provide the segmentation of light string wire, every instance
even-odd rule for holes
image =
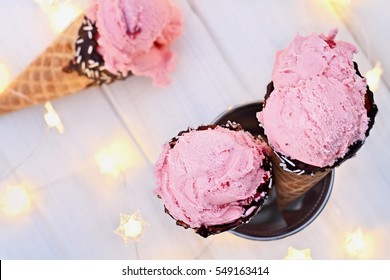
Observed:
[[[125,171],[121,169],[120,172],[120,173],[123,177],[123,188],[125,192],[125,200],[121,203],[123,203],[123,209],[124,209],[128,208],[126,202],[129,201],[130,201],[130,194],[128,188],[128,184],[127,175]],[[133,243],[134,252],[137,260],[141,260],[138,244],[137,240],[133,240],[132,245]]]
[[[41,135],[40,139],[37,143],[27,155],[6,173],[0,177],[0,183],[7,179],[9,177],[15,174],[18,169],[23,166],[26,162],[33,157],[36,152],[40,149],[49,132],[50,128],[47,128],[43,134]],[[5,158],[4,155],[3,158]]]
[[[46,128],[40,139],[36,145],[24,158],[24,159],[19,162],[13,167],[12,166],[10,171],[9,171],[4,175],[0,178],[0,183],[2,182],[10,176],[16,173],[16,171],[33,157],[33,156],[41,147],[49,133],[50,128],[46,126]],[[32,104],[30,105],[38,105],[39,103],[29,97],[20,91],[13,90],[12,89],[11,94],[19,98],[26,100]]]

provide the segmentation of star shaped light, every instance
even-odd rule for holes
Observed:
[[[364,255],[363,254],[367,248],[367,239],[360,228],[358,228],[355,232],[351,233],[347,233],[345,239],[344,246],[346,250],[348,255],[352,257],[358,257],[362,255]]]
[[[33,199],[34,197],[33,193],[29,187],[24,184],[18,185],[8,186],[5,191],[0,200],[0,206],[7,215],[14,216],[28,212],[31,208]]]
[[[311,250],[312,249],[308,248],[302,250],[298,250],[292,247],[289,247],[288,250],[288,255],[283,259],[288,260],[310,260],[312,259],[311,254]]]
[[[56,128],[59,133],[62,134],[64,133],[64,126],[60,117],[53,107],[51,103],[50,102],[46,102],[44,106],[46,110],[46,112],[44,116],[45,121],[50,128]]]
[[[383,74],[383,70],[380,62],[377,62],[374,68],[368,71],[367,70],[366,77],[367,83],[372,91],[374,92],[378,90],[379,88],[380,83],[382,74]]]
[[[78,15],[82,13],[82,9],[77,5],[70,0],[33,0],[39,5],[42,10],[48,17],[50,25],[56,33],[61,33]]]
[[[142,238],[145,227],[148,225],[143,219],[140,213],[140,211],[136,211],[136,212],[130,215],[121,213],[120,216],[120,223],[118,227],[115,231],[115,233],[121,236],[123,240],[127,243],[130,241],[138,241]]]
[[[115,178],[120,174],[125,172],[131,169],[131,167],[135,166],[137,162],[133,148],[128,143],[122,142],[117,141],[108,146],[104,147],[98,151],[95,157],[95,161],[96,161],[102,174],[110,175]]]

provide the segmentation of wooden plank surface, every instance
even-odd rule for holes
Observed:
[[[386,145],[390,136],[389,119],[390,94],[384,83],[375,96],[380,110],[374,130],[357,156],[337,169],[333,193],[328,204],[320,216],[306,230],[287,238],[270,242],[251,241],[226,233],[205,239],[175,225],[174,221],[163,212],[163,205],[154,195],[153,167],[163,143],[187,127],[210,123],[214,118],[229,107],[245,102],[262,98],[269,79],[276,51],[286,46],[296,33],[326,32],[335,26],[339,28],[339,38],[359,44],[350,26],[324,1],[296,0],[292,1],[224,0],[174,0],[183,13],[185,22],[184,34],[173,47],[178,56],[177,70],[172,74],[172,85],[167,89],[155,88],[148,78],[135,77],[100,88],[95,88],[52,102],[65,125],[65,133],[61,135],[52,129],[48,130],[43,118],[43,106],[34,107],[0,117],[0,192],[10,185],[28,181],[37,195],[30,213],[12,218],[0,213],[0,258],[11,259],[282,259],[290,245],[298,249],[311,248],[313,259],[347,259],[343,245],[346,233],[360,228],[376,237],[376,252],[371,258],[381,259],[390,257],[390,244],[384,239],[390,233],[390,213],[387,199],[390,195],[389,150]],[[0,30],[0,61],[9,66],[12,78],[57,36],[49,27],[47,17],[33,0],[7,1],[0,11],[0,24],[15,23],[11,26]],[[123,174],[114,177],[102,174],[96,161],[96,154],[116,143],[124,146],[130,160]],[[131,213],[139,209],[148,226],[139,242],[126,245],[114,231],[118,225],[120,213]],[[372,67],[370,59],[362,52],[356,57],[363,73]],[[33,22],[35,33],[27,29],[26,22]],[[378,58],[387,63],[383,53],[378,50]],[[79,1],[85,7],[87,1]]]
[[[384,71],[383,78],[388,87],[390,84],[390,59],[387,54],[387,51],[390,47],[390,41],[386,31],[390,23],[390,10],[388,6],[389,3],[385,0],[361,1],[339,1],[342,3],[337,3],[337,1],[333,1],[333,5],[339,16],[353,36],[358,41],[361,48],[367,58],[374,64],[380,62]]]

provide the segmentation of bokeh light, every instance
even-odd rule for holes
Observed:
[[[5,64],[0,62],[0,95],[3,92],[8,85],[10,81],[10,76],[8,68]]]
[[[311,254],[311,250],[312,249],[308,248],[302,250],[298,250],[292,247],[289,247],[287,256],[283,259],[288,260],[310,260],[312,259]]]
[[[1,199],[1,203],[2,209],[6,214],[12,216],[21,214],[29,211],[32,205],[33,195],[31,190],[26,184],[17,185],[9,186],[5,189],[5,193],[3,195]]]
[[[96,154],[95,159],[99,166],[101,174],[111,175],[109,176],[117,177],[121,172],[125,172],[132,167],[135,163],[134,156],[134,152],[130,146],[130,145],[118,141],[107,147],[103,148]]]
[[[380,62],[377,62],[374,68],[368,71],[367,72],[365,76],[367,81],[367,83],[372,91],[374,92],[378,90],[380,85],[381,77],[383,73],[383,70]]]
[[[126,243],[129,241],[136,241],[140,239],[143,235],[144,228],[148,225],[147,224],[143,219],[140,213],[140,211],[136,211],[136,212],[130,215],[126,214],[120,214],[120,223],[118,227],[115,231],[116,234],[120,235],[125,242]]]

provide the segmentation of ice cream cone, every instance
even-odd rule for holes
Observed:
[[[124,4],[107,0],[102,1],[93,1],[91,7],[82,15],[72,22],[68,28],[11,83],[0,95],[0,115],[81,91],[89,86],[107,84],[133,75],[139,75],[151,77],[155,85],[164,87],[169,85],[170,81],[168,74],[174,69],[175,57],[169,47],[181,35],[182,27],[182,20],[180,12],[169,0],[161,1],[146,0],[128,1]]]
[[[73,21],[67,29],[63,31],[59,37],[40,55],[1,93],[0,94],[0,114],[3,114],[38,104],[80,91],[91,85],[93,81],[85,76],[81,76],[76,72],[65,72],[64,69],[75,56],[75,41],[77,38],[78,31],[82,23],[83,16],[80,16]]]
[[[272,76],[272,82],[268,85],[262,111],[258,113],[258,118],[264,129],[269,144],[274,150],[272,157],[275,187],[277,194],[277,203],[280,210],[284,209],[291,203],[325,177],[330,171],[355,155],[365,142],[373,125],[378,109],[374,102],[373,95],[359,71],[358,66],[352,59],[357,50],[352,44],[341,41],[334,41],[338,30],[332,30],[328,36],[313,33],[305,38],[297,34],[294,40],[288,47],[277,54]]]
[[[284,209],[290,204],[294,201],[301,196],[326,176],[332,169],[327,169],[310,174],[297,174],[302,171],[300,169],[298,173],[291,170],[287,170],[285,162],[283,162],[281,158],[274,153],[272,153],[271,158],[273,169],[273,175],[275,187],[277,195],[277,205],[280,210]]]

